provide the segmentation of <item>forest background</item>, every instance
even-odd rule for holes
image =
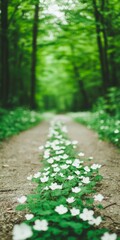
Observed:
[[[119,0],[88,0],[90,1],[82,0],[23,0],[1,0],[0,5],[0,50],[0,73],[0,140],[8,137],[39,123],[43,118],[43,113],[47,111],[58,113],[79,112],[71,115],[75,120],[92,128],[99,133],[100,138],[109,140],[120,147],[120,5]]]
[[[0,101],[1,107],[10,108],[21,106],[27,106],[33,109],[38,109],[42,111],[51,110],[57,110],[57,112],[89,110],[98,98],[105,95],[108,89],[112,87],[112,95],[120,85],[120,5],[119,0],[104,0],[100,1],[96,0],[44,0],[39,1],[37,0],[5,0],[1,2],[1,26],[0,30],[1,40],[0,45],[1,51],[0,56],[1,60],[0,67]]]

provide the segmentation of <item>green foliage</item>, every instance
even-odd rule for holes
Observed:
[[[23,108],[18,108],[14,110],[10,110],[0,109],[0,140],[2,140],[11,136],[17,134],[21,131],[25,130],[33,126],[34,126],[39,123],[42,119],[42,118],[41,114],[34,111],[31,111],[27,109]]]
[[[97,168],[93,169],[90,163],[86,166],[88,171],[86,173],[83,157],[79,157],[74,148],[76,144],[69,141],[66,135],[66,131],[65,126],[57,122],[50,127],[49,138],[45,145],[43,157],[44,161],[44,165],[42,170],[32,176],[32,181],[35,181],[38,185],[38,186],[34,194],[27,195],[25,202],[20,204],[17,208],[19,210],[26,209],[32,216],[30,214],[30,219],[23,222],[30,226],[32,231],[32,235],[29,239],[33,240],[40,239],[44,240],[51,239],[57,239],[61,240],[63,237],[68,240],[75,240],[79,239],[86,240],[99,240],[104,233],[109,230],[102,228],[98,229],[98,225],[92,224],[87,220],[82,219],[81,213],[86,209],[88,210],[93,210],[94,216],[94,220],[96,220],[98,216],[98,211],[101,206],[98,206],[98,210],[96,212],[97,205],[94,198],[95,191],[95,186],[97,182],[101,180],[101,176],[98,174],[98,170],[101,166],[98,164]],[[41,222],[43,219],[48,226],[44,230],[44,223],[39,229],[35,229],[36,220]],[[56,208],[60,206],[64,207],[66,212],[59,211],[58,212]],[[74,209],[78,211],[78,213],[72,214],[70,209]],[[74,201],[72,202],[66,201],[73,196]],[[73,191],[74,187],[80,188],[78,192]],[[59,189],[51,188],[55,183]],[[83,178],[84,178],[90,181],[84,183]],[[68,179],[68,177],[73,177],[73,179]],[[75,163],[79,160],[79,164]],[[92,190],[94,185],[94,191]],[[51,159],[53,161],[50,163]],[[76,170],[78,171],[76,174]]]
[[[79,0],[71,1],[58,0],[52,1],[48,0],[40,1],[39,6],[39,17],[37,21],[38,25],[37,38],[37,50],[33,45],[33,32],[35,8],[36,1],[29,0],[19,1],[12,0],[8,2],[6,15],[3,8],[0,15],[4,14],[2,23],[0,33],[2,37],[1,45],[2,55],[1,53],[2,60],[0,64],[0,70],[2,70],[0,89],[1,94],[0,105],[2,107],[4,101],[8,103],[4,107],[30,106],[31,86],[31,74],[36,75],[35,88],[35,95],[36,105],[39,109],[46,110],[57,110],[57,112],[89,110],[100,94],[106,93],[108,87],[113,86],[120,86],[120,52],[119,48],[120,36],[119,31],[120,27],[119,6],[119,0],[114,0],[104,1],[102,5],[98,0],[90,1]],[[36,61],[35,72],[31,73],[32,53],[34,49],[36,56]],[[94,1],[96,4],[98,19],[95,15]],[[4,16],[6,16],[6,31],[4,31],[4,24],[5,20]],[[6,76],[6,67],[8,68],[6,80],[4,77]],[[2,95],[6,95],[6,97],[3,102]],[[98,42],[98,37],[101,44],[101,50]],[[7,46],[2,47],[6,42]],[[8,48],[9,55],[7,52],[6,48]],[[5,1],[4,7],[7,3]],[[99,33],[97,30],[99,27]]]
[[[119,147],[120,147],[120,110],[119,112],[120,106],[120,96],[119,89],[115,88],[110,88],[112,89],[109,89],[107,94],[106,97],[102,98],[104,97],[99,98],[93,109],[93,112],[89,112],[79,113],[74,116],[76,121],[77,121],[88,126],[89,127],[97,131],[99,135],[100,139],[104,139],[110,141]]]

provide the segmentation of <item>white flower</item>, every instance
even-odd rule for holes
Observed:
[[[56,151],[56,155],[57,153],[59,155],[64,153],[64,151],[62,150],[58,150],[60,151]],[[54,150],[55,150],[55,149],[54,148]]]
[[[82,182],[86,184],[90,183],[90,181],[89,177],[83,177],[82,180]]]
[[[71,210],[70,208],[71,215],[74,216],[79,215],[80,214],[80,210],[76,208],[72,208]]]
[[[19,198],[18,197],[17,201],[22,204],[26,202],[27,198],[26,196],[23,196]]]
[[[68,176],[67,179],[70,180],[74,179],[74,176]]]
[[[60,161],[60,156],[56,156],[55,155],[54,160],[59,161]]]
[[[33,227],[35,230],[40,231],[47,231],[48,229],[48,222],[45,220],[40,220],[38,219],[35,221],[35,225]]]
[[[94,170],[95,170],[102,167],[101,166],[100,164],[94,164],[90,167]]]
[[[79,168],[80,164],[79,166],[79,163],[73,162],[73,164],[72,165],[77,168]]]
[[[93,225],[94,223],[96,226],[100,225],[101,221],[102,223],[102,219],[99,215],[97,218],[92,218],[94,219],[89,220],[89,224]]]
[[[58,164],[52,164],[52,166],[53,168],[58,167]]]
[[[101,238],[101,240],[116,240],[117,238],[117,234],[116,233],[110,234],[107,232],[105,233],[104,234]]]
[[[67,146],[71,144],[71,141],[67,140],[66,139],[65,144]]]
[[[84,166],[84,170],[87,172],[90,172],[90,168],[87,166],[85,168]]]
[[[50,172],[48,171],[44,172],[43,173],[44,177],[45,176],[49,175]]]
[[[87,159],[92,160],[93,160],[93,157],[91,156]]]
[[[67,154],[63,154],[65,155],[61,156],[62,159],[67,159],[69,156]]]
[[[81,161],[79,159],[74,159],[76,160],[72,163],[72,167],[73,166],[77,168],[80,168],[81,166],[80,165]]]
[[[82,162],[78,159],[76,159],[75,158],[74,163],[79,164]]]
[[[64,177],[63,173],[59,173],[59,176]]]
[[[56,207],[55,210],[58,214],[62,214],[61,215],[66,213],[68,210],[65,206],[64,208],[64,205],[60,205]]]
[[[72,192],[77,193],[81,191],[81,188],[79,187],[74,187],[73,189],[72,187]]]
[[[51,168],[49,167],[43,169],[46,171],[47,171]]]
[[[51,158],[46,161],[51,164],[55,161]]]
[[[48,181],[49,177],[43,176],[45,177],[40,178],[41,182],[43,182],[43,183]]]
[[[73,145],[73,148],[76,148],[76,145]]]
[[[66,201],[69,203],[73,203],[75,201],[74,197],[69,197],[71,198],[67,198]]]
[[[31,237],[33,234],[31,228],[31,227],[24,223],[19,224],[21,225],[15,225],[13,229],[13,240],[24,240]]]
[[[89,210],[86,208],[84,208],[83,211],[84,212],[80,214],[80,218],[85,221],[88,220],[93,220],[93,216],[94,212],[93,210]]]
[[[80,163],[83,163],[82,159],[81,161],[80,159]],[[82,166],[81,165],[81,167],[82,167]]]
[[[78,141],[76,140],[72,141],[71,143],[74,145],[78,144]]]
[[[62,169],[67,169],[69,166],[65,164],[60,166]]]
[[[55,169],[54,167],[54,172],[59,172],[60,170],[59,166],[58,168],[57,166]]]
[[[31,175],[27,177],[27,180],[32,180],[32,177],[34,176]]]
[[[52,183],[49,187],[51,190],[62,189],[62,185],[58,185],[57,183]]]
[[[35,178],[39,178],[41,174],[42,173],[38,172],[36,173],[35,173],[33,177]]]
[[[74,172],[78,175],[80,175],[80,171],[78,170]]]
[[[43,150],[44,148],[44,146],[39,146],[38,148],[39,150]]]
[[[26,214],[25,217],[27,220],[31,220],[34,216],[33,214]]]
[[[66,160],[67,165],[68,164],[72,164],[72,160]]]
[[[85,154],[82,152],[81,151],[78,155],[78,156],[83,157]]]
[[[49,190],[49,187],[47,186],[42,189],[44,190]]]
[[[101,202],[104,198],[105,197],[101,194],[97,194],[99,195],[94,195],[94,200],[96,201],[100,201]]]
[[[49,158],[50,154],[49,151],[46,150],[44,153],[44,157],[45,159]]]
[[[96,218],[94,218],[94,223],[97,227],[102,221],[102,218],[99,216]]]
[[[51,177],[53,177],[57,175],[57,173],[53,173],[52,175],[51,173]]]
[[[49,148],[51,143],[48,141],[47,141],[45,145],[46,148]]]
[[[114,132],[115,134],[119,133],[119,130],[117,128]]]
[[[65,149],[65,146],[61,146],[61,149]],[[62,142],[61,141],[61,143],[62,143]]]

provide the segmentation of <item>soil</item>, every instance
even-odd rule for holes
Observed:
[[[13,137],[8,140],[4,141],[0,146],[1,174],[0,207],[1,211],[1,233],[0,240],[12,240],[12,231],[13,225],[20,222],[24,218],[23,213],[15,211],[15,208],[17,204],[17,198],[23,195],[27,195],[29,193],[33,191],[34,185],[27,180],[27,176],[38,171],[42,165],[42,160],[40,154],[39,146],[44,145],[47,139],[48,129],[50,123],[46,121],[35,127],[29,130],[23,132],[18,135]],[[57,116],[56,120],[57,119],[63,120],[67,126],[68,130],[68,135],[71,140],[78,140],[78,146],[77,151],[85,153],[85,157],[82,158],[85,159],[91,156],[94,158],[91,162],[102,164],[102,168],[100,170],[100,174],[104,177],[101,183],[98,187],[97,192],[103,194],[105,198],[102,202],[105,210],[101,210],[101,215],[105,215],[105,219],[102,225],[115,232],[119,235],[120,225],[119,227],[120,220],[120,216],[119,212],[120,206],[119,196],[120,190],[119,186],[120,182],[119,175],[119,164],[120,152],[116,147],[109,143],[99,140],[97,134],[91,130],[86,127],[72,121],[70,117],[62,116]]]

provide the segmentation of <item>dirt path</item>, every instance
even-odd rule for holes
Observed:
[[[2,218],[1,225],[2,227],[0,239],[3,240],[12,240],[11,233],[12,225],[18,221],[19,222],[22,218],[22,214],[15,212],[16,200],[19,196],[28,194],[33,188],[26,178],[29,175],[39,170],[41,165],[39,161],[40,159],[38,147],[44,144],[47,138],[49,122],[44,122],[40,124],[40,125],[22,133],[17,136],[13,137],[9,140],[4,142],[0,147],[1,171],[2,189],[0,199],[0,206],[2,213]],[[119,194],[119,190],[118,186],[119,182],[119,169],[118,167],[120,155],[117,149],[111,144],[98,140],[97,134],[83,126],[79,125],[81,124],[74,123],[69,117],[59,116],[57,118],[64,121],[68,128],[68,134],[71,140],[78,140],[78,150],[84,152],[86,157],[93,156],[94,158],[93,162],[98,163],[103,165],[100,171],[104,178],[101,185],[97,191],[101,193],[105,196],[103,203],[104,206],[112,205],[104,210],[106,216],[106,223],[103,225],[111,229],[115,232],[119,232],[120,215],[118,212],[120,207]]]
[[[17,197],[28,194],[33,188],[27,179],[27,176],[38,171],[40,168],[40,152],[38,147],[46,142],[48,131],[48,122],[44,122],[39,125],[27,131],[21,133],[17,136],[13,137],[7,141],[3,142],[0,146],[0,172],[1,182],[0,201],[1,221],[0,240],[10,240],[12,239],[11,235],[11,231],[13,224],[18,221],[22,218],[22,213],[15,212],[15,207],[17,204]]]

